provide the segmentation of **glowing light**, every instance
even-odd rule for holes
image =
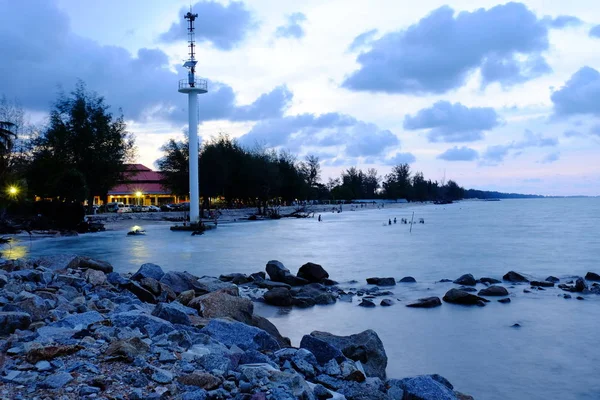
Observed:
[[[143,195],[144,194],[140,191],[136,191],[138,192],[135,192],[135,196],[138,197],[142,197]]]
[[[10,186],[7,190],[8,194],[11,196],[16,196],[18,194],[19,190],[16,186]]]
[[[132,231],[136,231],[141,230],[143,229],[141,227],[136,225],[136,227],[135,225],[132,229]]]

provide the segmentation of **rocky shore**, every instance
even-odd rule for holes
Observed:
[[[291,347],[289,339],[283,337],[272,323],[254,313],[253,299],[277,305],[305,307],[350,299],[356,294],[341,290],[321,266],[307,262],[295,276],[278,261],[270,261],[265,270],[249,275],[231,274],[218,277],[197,277],[185,272],[164,272],[160,266],[144,263],[135,274],[119,274],[106,262],[75,256],[56,256],[30,260],[11,261],[0,265],[0,399],[250,399],[350,399],[454,400],[473,398],[455,391],[451,383],[439,375],[426,375],[397,379],[386,376],[387,357],[383,344],[375,332],[370,330],[347,336],[315,331],[303,337],[299,348]],[[355,293],[361,296],[373,298],[387,292],[374,285],[367,293]],[[383,280],[378,285],[391,284],[391,280]]]

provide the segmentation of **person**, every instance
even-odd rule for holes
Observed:
[[[392,223],[390,218],[388,221],[388,225],[391,225]]]
[[[394,219],[394,224],[396,224],[397,223],[396,216]]]
[[[319,213],[318,220],[320,223],[322,219],[321,220],[321,216]]]

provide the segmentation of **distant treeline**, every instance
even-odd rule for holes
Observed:
[[[546,196],[528,194],[506,193],[499,192],[495,191],[485,191],[472,189],[464,190],[464,199],[513,199],[536,198],[543,198]]]

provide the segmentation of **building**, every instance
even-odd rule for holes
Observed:
[[[108,191],[108,202],[121,202],[128,205],[155,205],[159,206],[163,204],[176,203],[187,200],[187,197],[179,197],[169,192],[169,190],[162,185],[162,176],[160,172],[154,171],[147,167],[141,164],[126,164],[126,171],[123,175],[122,180],[115,186]]]

